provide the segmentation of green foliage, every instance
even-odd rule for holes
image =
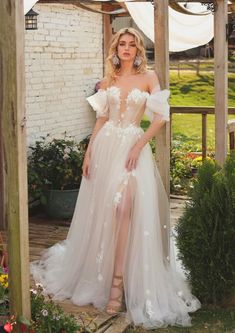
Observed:
[[[195,140],[186,136],[181,134],[182,135],[176,135],[173,137],[171,149],[170,170],[170,185],[171,193],[185,194],[189,188],[193,185],[194,179],[192,175],[191,166],[194,157],[198,155],[194,154],[199,150],[199,146],[195,142]]]
[[[179,251],[179,257],[182,261],[188,275],[194,294],[197,295],[202,302],[217,305],[222,301],[231,293],[231,289],[235,284],[235,180],[235,153],[227,159],[224,169],[219,168],[215,163],[207,159],[199,169],[198,177],[190,194],[191,198],[187,204],[183,215],[180,219],[176,228],[177,234],[177,243]]]
[[[16,324],[19,324],[19,332],[32,333],[73,333],[77,332],[92,333],[97,330],[97,325],[93,318],[92,318],[83,312],[79,317],[80,325],[72,314],[66,314],[62,308],[52,300],[49,296],[45,296],[43,287],[38,283],[35,288],[31,290],[31,321],[21,316],[17,317],[14,315],[10,315],[9,310],[9,300],[1,297],[0,300],[0,315],[5,317],[5,324],[9,325],[9,329],[13,329]],[[8,274],[4,273],[3,268],[0,277],[0,289],[3,287],[7,296],[9,291],[8,284]]]
[[[177,134],[173,136],[171,148],[170,171],[170,187],[171,193],[182,194],[186,194],[189,188],[193,186],[194,179],[192,173],[192,164],[195,157],[200,156],[200,146],[198,143],[198,137],[191,137],[181,134]],[[148,120],[144,119],[141,122],[141,127],[146,131],[150,123]],[[154,156],[155,153],[155,144],[156,146],[155,138],[149,141],[152,152]]]
[[[9,300],[8,283],[8,276],[6,268],[0,267],[0,316],[8,315],[9,313]]]
[[[34,146],[30,146],[31,154],[28,159],[28,175],[29,191],[32,197],[40,197],[46,188],[55,189],[67,189],[78,188],[80,184],[82,176],[82,165],[85,152],[89,139],[87,138],[81,142],[77,143],[65,134],[64,139],[51,139],[49,135],[36,142]]]
[[[74,316],[72,315],[65,314],[61,307],[53,302],[51,299],[46,300],[44,296],[42,287],[38,284],[37,289],[31,289],[31,304],[32,318],[32,322],[29,326],[33,327],[35,333],[41,333],[45,332],[52,333],[62,333],[60,332],[69,333],[74,333],[81,329],[77,323]],[[26,322],[24,323],[28,326]]]

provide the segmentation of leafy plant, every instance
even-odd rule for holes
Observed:
[[[36,141],[35,146],[30,146],[31,153],[28,159],[28,172],[29,191],[32,197],[40,197],[46,188],[53,189],[68,189],[79,188],[82,176],[82,165],[86,147],[89,141],[89,137],[78,143],[65,134],[64,139],[51,139],[50,136],[44,137],[40,140]]]
[[[73,333],[77,332],[92,333],[97,330],[97,325],[92,317],[91,319],[87,314],[83,312],[79,317],[81,324],[79,324],[74,316],[70,314],[66,314],[60,306],[54,302],[49,296],[45,296],[43,287],[38,283],[35,288],[31,289],[31,321],[28,320],[22,317],[16,318],[14,315],[10,317],[9,311],[9,307],[0,313],[6,316],[6,321],[3,325],[4,329],[4,332],[12,332],[15,325],[18,324],[20,332],[31,333]],[[0,286],[4,287],[8,295],[8,283],[6,282],[8,278],[6,274],[1,278],[0,274]],[[1,302],[0,307],[2,310],[2,304]]]
[[[171,150],[170,171],[170,183],[171,193],[186,194],[189,188],[193,186],[194,180],[192,173],[191,166],[192,160],[196,157],[198,152],[200,148],[195,142],[195,140],[186,136],[182,134],[178,134],[173,137]]]
[[[201,301],[205,303],[217,305],[227,297],[230,293],[235,284],[235,153],[227,159],[224,168],[221,168],[211,160],[206,160],[199,169],[198,178],[195,182],[194,187],[190,193],[190,199],[185,208],[184,214],[180,219],[176,228],[177,234],[177,243],[179,251],[179,257],[182,261],[193,289],[193,293],[198,296]]]
[[[0,314],[1,316],[8,315],[9,313],[9,303],[8,286],[8,275],[7,268],[4,268],[0,267]]]

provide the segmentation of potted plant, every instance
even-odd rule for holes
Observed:
[[[89,141],[89,137],[78,143],[65,134],[63,139],[51,138],[49,134],[37,141],[34,146],[30,146],[31,153],[28,158],[28,172],[29,194],[31,197],[40,198],[41,203],[44,207],[48,215],[53,218],[72,218],[77,196],[82,177],[82,165],[87,145]]]

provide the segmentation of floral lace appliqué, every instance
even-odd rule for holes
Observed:
[[[150,299],[148,299],[147,298],[145,307],[146,309],[146,313],[149,319],[152,319],[154,314],[152,303]]]

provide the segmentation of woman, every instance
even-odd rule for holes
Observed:
[[[122,304],[125,299],[127,314],[135,324],[142,324],[149,329],[169,325],[190,326],[190,318],[187,312],[194,311],[201,306],[199,301],[193,297],[184,281],[176,274],[171,257],[169,241],[169,207],[167,198],[156,166],[148,142],[169,119],[168,90],[161,91],[156,73],[146,71],[146,60],[142,37],[136,30],[129,28],[120,30],[113,38],[106,64],[106,76],[101,82],[99,91],[87,99],[96,112],[97,119],[85,157],[83,165],[83,178],[71,226],[66,241],[47,250],[42,260],[38,264],[33,264],[32,269],[35,279],[43,283],[47,291],[59,299],[70,298],[75,304],[82,305],[90,303],[99,308],[105,308],[109,314],[115,314],[123,310]],[[145,134],[140,127],[140,122],[144,113],[150,118],[151,124]]]

